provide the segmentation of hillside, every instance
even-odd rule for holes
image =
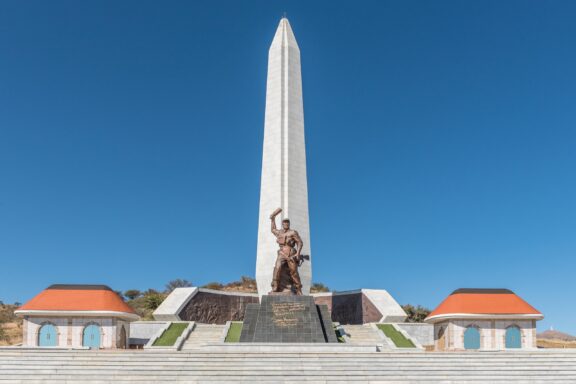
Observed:
[[[566,333],[558,331],[552,330],[549,330],[542,332],[537,335],[537,344],[539,348],[576,348],[576,337]]]
[[[210,283],[203,286],[202,288],[234,292],[257,293],[257,287],[256,280],[250,277],[242,276],[240,280],[231,282],[226,284],[215,282]],[[310,289],[310,293],[328,292],[329,288],[321,283],[313,283]]]
[[[537,338],[540,339],[554,340],[571,341],[576,341],[576,337],[566,333],[554,330],[547,330],[545,331],[537,334]]]
[[[22,319],[18,318],[14,315],[14,311],[18,306],[16,305],[0,304],[0,346],[12,345],[22,343]]]

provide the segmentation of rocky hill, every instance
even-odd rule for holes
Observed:
[[[576,337],[566,333],[558,331],[552,330],[547,330],[537,335],[537,344],[539,348],[576,348]]]
[[[18,318],[13,314],[18,305],[4,304],[0,304],[0,346],[13,345],[18,344],[22,342],[22,319]]]
[[[547,330],[545,331],[537,334],[537,338],[540,339],[554,340],[571,341],[576,341],[576,337],[566,333],[554,330]]]

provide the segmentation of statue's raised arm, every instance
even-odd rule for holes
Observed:
[[[277,208],[270,216],[271,222],[271,232],[276,235],[278,231],[276,225],[276,217],[280,212],[281,214],[282,210],[281,208]]]

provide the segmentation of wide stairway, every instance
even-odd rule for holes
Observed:
[[[365,324],[361,325],[345,325],[344,327],[347,337],[346,342],[352,344],[378,344],[382,345],[384,342],[381,338],[385,337],[379,330],[375,329],[369,324]]]
[[[175,352],[143,351],[89,351],[0,349],[0,383],[83,383],[87,384],[106,383],[157,383],[180,382],[196,383],[209,382],[231,383],[235,382],[256,383],[289,383],[300,382],[315,383],[338,382],[403,383],[489,383],[493,384],[530,383],[576,383],[576,351],[494,352],[448,353],[366,352],[343,352],[307,353],[304,348],[299,352],[226,352],[222,351],[204,351],[200,350]]]
[[[208,343],[215,343],[222,342],[223,333],[224,331],[225,325],[207,324],[196,323],[192,331],[187,339],[182,346],[182,350],[194,349],[202,346]]]

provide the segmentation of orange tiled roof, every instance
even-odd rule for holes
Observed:
[[[460,289],[455,291],[444,300],[427,318],[441,315],[458,314],[495,314],[499,315],[514,314],[531,315],[529,314],[541,315],[541,313],[525,301],[511,291],[506,289]]]
[[[121,299],[118,294],[105,285],[52,285],[37,295],[18,309],[23,311],[30,310],[65,311],[108,311],[121,312],[135,314],[134,310]]]

